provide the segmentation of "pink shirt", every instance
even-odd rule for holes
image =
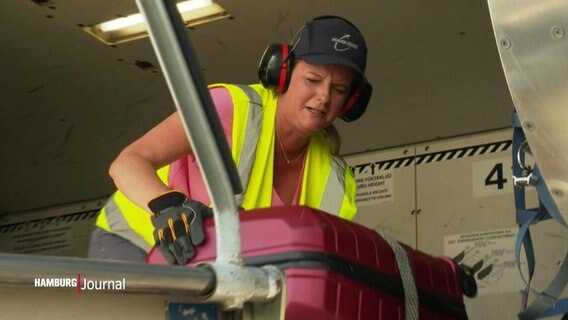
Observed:
[[[186,194],[192,199],[199,201],[207,205],[211,204],[205,183],[201,175],[195,156],[191,154],[177,160],[170,165],[170,170],[168,180],[169,186]],[[227,89],[220,87],[210,89],[210,93],[222,125],[224,134],[231,149],[232,144],[233,104],[230,94]],[[272,202],[272,206],[283,206],[284,204],[273,187]],[[293,204],[298,204],[298,198],[302,175],[300,175],[300,180],[293,199]]]
[[[297,185],[292,202],[292,205],[296,205],[299,204],[298,197],[299,193],[300,195],[301,184],[303,173],[305,162],[305,157],[302,166],[302,168],[299,181],[298,180]],[[278,194],[274,188],[273,187],[272,200],[271,202],[273,207],[280,206],[285,206],[283,202]]]

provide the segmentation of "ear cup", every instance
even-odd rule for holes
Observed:
[[[271,44],[266,49],[260,61],[258,71],[259,80],[265,88],[271,88],[275,89],[279,92],[285,92],[290,81],[291,71],[293,67],[294,60],[293,55],[290,51],[290,45],[286,44]]]
[[[341,112],[338,117],[346,122],[350,122],[356,120],[363,115],[366,109],[370,99],[373,89],[371,85],[364,77],[353,91],[347,100]]]

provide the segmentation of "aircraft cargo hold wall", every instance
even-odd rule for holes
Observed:
[[[485,133],[348,156],[346,160],[353,170],[358,186],[358,201],[359,211],[356,221],[377,230],[386,231],[399,240],[417,249],[436,256],[445,255],[475,269],[479,292],[476,298],[466,298],[467,311],[471,319],[515,319],[521,305],[521,294],[524,284],[515,263],[514,243],[517,230],[513,192],[512,166],[512,128]],[[548,220],[531,227],[537,260],[533,288],[537,290],[544,290],[560,266],[568,245],[568,230],[554,221]],[[536,192],[530,187],[527,192],[527,207],[535,207],[537,202]],[[533,163],[527,158],[527,164]]]

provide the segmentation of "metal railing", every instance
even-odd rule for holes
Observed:
[[[0,258],[0,284],[7,285],[41,287],[46,285],[40,281],[48,279],[56,279],[62,281],[73,278],[78,280],[75,287],[62,284],[57,287],[67,287],[74,290],[85,281],[120,281],[124,279],[124,288],[119,290],[128,293],[181,294],[202,298],[210,294],[215,286],[215,277],[212,271],[205,268],[188,268],[159,265],[155,265],[136,263],[118,262],[73,258],[1,253]]]

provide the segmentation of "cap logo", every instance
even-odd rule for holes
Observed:
[[[334,42],[334,49],[337,51],[346,51],[350,49],[358,50],[358,45],[355,44],[349,41],[350,36],[352,35],[345,34],[339,38],[335,37],[332,38],[332,42]]]

